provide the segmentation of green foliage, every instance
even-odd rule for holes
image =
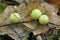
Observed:
[[[55,34],[51,36],[48,40],[58,40],[60,36],[60,28],[57,32],[59,33],[57,34]]]
[[[15,1],[8,1],[2,2],[2,0],[0,0],[0,13],[1,13],[5,10],[6,6],[11,4],[12,5],[17,5],[18,7],[19,3]]]
[[[59,36],[58,35],[54,35],[50,37],[49,40],[58,40]]]
[[[58,31],[58,35],[60,38],[60,28]]]
[[[1,0],[0,0],[0,4],[1,2]]]
[[[0,13],[2,13],[6,7],[8,5],[1,3],[0,4]]]
[[[0,40],[3,40],[3,38],[0,38]]]
[[[0,40],[4,40],[3,36],[0,35]]]
[[[4,3],[8,5],[12,5],[15,6],[13,5],[19,6],[17,5],[21,4],[13,0],[6,0],[8,1],[4,0],[6,1]]]

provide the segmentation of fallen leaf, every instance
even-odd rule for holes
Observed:
[[[13,13],[14,13],[15,9],[14,10],[13,6],[7,6],[3,13],[4,14],[0,14],[0,25],[9,24],[10,23],[9,20],[9,15]]]
[[[44,25],[38,24],[37,28],[33,31],[32,31],[34,34],[35,35],[42,33],[44,33],[48,31],[49,29],[49,25]]]
[[[32,10],[38,8],[39,7],[39,3],[37,2],[38,3],[34,2],[29,3],[31,2],[29,2],[27,5],[23,6],[21,4],[21,6],[17,8],[20,8],[20,10],[18,9],[22,18],[22,21],[31,21],[32,19],[30,15]],[[32,29],[32,30],[35,29],[37,22],[29,22],[27,23],[23,23],[26,27]],[[21,7],[22,6],[22,9]],[[33,8],[33,6],[34,6],[34,7]]]
[[[49,18],[49,22],[54,23],[52,24],[49,24],[50,29],[51,28],[57,27],[58,29],[59,26],[52,25],[54,24],[59,25],[60,25],[60,19],[58,15],[57,16],[58,9],[55,5],[46,3],[41,3],[41,6],[44,7],[44,10],[42,10],[46,13],[43,14],[46,14]]]

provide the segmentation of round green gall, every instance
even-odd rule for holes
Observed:
[[[39,18],[42,14],[42,12],[38,9],[36,9],[32,11],[31,15],[32,19],[36,20],[40,19]]]
[[[16,23],[20,21],[20,19],[21,19],[19,14],[18,13],[14,13],[10,15],[10,22],[12,23]]]
[[[49,19],[47,15],[42,15],[39,19],[39,23],[45,25],[43,24],[47,24],[49,21]]]

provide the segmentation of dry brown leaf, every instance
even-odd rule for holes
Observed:
[[[37,21],[33,21],[33,22],[24,23],[25,26],[27,27],[26,30],[28,29],[28,31],[31,31],[36,29],[37,25]]]
[[[21,16],[23,20],[23,21],[27,21],[32,20],[30,16],[32,10],[38,8],[39,7],[39,3],[33,2],[29,3],[27,5],[23,4],[22,4],[17,8],[19,9],[17,9]]]
[[[22,3],[18,6],[17,11],[20,15],[21,17],[21,21],[25,20],[24,19],[24,15],[26,14],[23,14],[24,11],[26,7],[27,6],[23,3]]]
[[[26,21],[30,19],[29,17],[30,17],[30,14],[28,14],[30,12],[31,13],[32,9],[35,9],[35,8],[40,9],[42,11],[42,13],[48,16],[50,20],[49,21],[56,24],[58,24],[59,20],[57,13],[58,10],[55,5],[47,4],[47,3],[41,3],[41,4],[40,3],[38,7],[36,7],[36,4],[34,5],[34,3],[29,3],[28,6],[26,6],[27,8],[26,8],[28,10],[30,8],[30,11],[28,13],[27,12],[25,18]],[[37,29],[35,29],[35,31],[32,32],[36,35],[40,33],[48,31],[49,28],[49,26],[51,27],[52,26],[52,27],[58,27],[54,25],[54,26],[53,25],[50,26],[50,25],[48,26],[47,24],[46,26],[41,26],[41,25],[38,25],[41,26],[40,28],[39,27]],[[35,25],[35,24],[32,24],[32,22],[31,23],[26,23],[24,25],[26,26],[32,30],[33,30],[33,25]],[[32,28],[31,25],[32,25]],[[33,6],[35,6],[33,7]],[[28,30],[30,30],[28,29]],[[35,8],[34,8],[35,7]],[[25,11],[26,12],[26,11]],[[26,20],[27,19],[27,20]],[[37,23],[37,22],[36,22]],[[29,26],[30,25],[30,26]],[[43,30],[44,29],[44,30]]]
[[[51,5],[46,3],[41,3],[41,4],[37,2],[29,2],[27,5],[23,3],[20,4],[20,6],[17,8],[17,11],[20,15],[22,19],[22,21],[29,21],[32,20],[31,16],[30,16],[31,12],[33,9],[40,9],[42,11],[42,13],[48,15],[49,18],[50,20],[50,22],[56,23],[55,24],[60,24],[60,19],[59,20],[60,16],[59,16],[56,14],[57,13],[58,9],[54,5]],[[48,31],[49,28],[49,26],[51,27],[52,26],[52,27],[56,27],[51,25],[51,26],[50,25],[42,25],[36,22],[36,21],[33,21],[33,22],[24,23],[24,28],[22,30],[26,27],[27,32],[29,30],[29,31],[32,31],[34,33],[34,35],[36,35],[39,34],[43,32],[43,33],[45,32]],[[11,23],[9,22],[9,16],[11,13],[14,13],[15,9],[12,6],[7,7],[6,10],[4,11],[3,15],[0,16],[1,18],[0,18],[1,22],[0,23],[1,26],[2,24],[8,24],[8,23]],[[19,28],[21,28],[21,26],[19,25],[14,26],[14,29],[20,34]],[[22,33],[23,31],[21,31]],[[9,10],[7,11],[7,10]],[[37,25],[37,24],[39,24]],[[1,19],[2,19],[2,20]],[[4,21],[4,22],[3,22]],[[17,27],[16,27],[17,26]],[[19,26],[19,27],[18,26]],[[16,30],[17,29],[17,30]],[[2,30],[3,31],[3,30]],[[6,31],[6,30],[5,30]],[[33,30],[33,31],[32,30]],[[14,38],[14,37],[13,38]]]
[[[18,9],[22,18],[22,21],[28,21],[32,20],[31,16],[30,15],[32,10],[38,8],[39,7],[39,3],[37,2],[33,2],[29,3],[26,5],[22,5],[24,6],[20,5],[20,7],[17,7],[21,9]],[[37,24],[37,22],[27,22],[29,23],[24,23],[24,25],[28,28],[33,29],[31,30],[35,29],[35,28]]]
[[[32,20],[31,16],[30,15],[33,9],[35,9],[39,7],[39,3],[34,3],[36,2],[32,3],[28,3],[26,7],[26,12],[25,10],[26,13],[24,21],[28,21]],[[30,31],[30,29],[33,30],[37,27],[37,22],[31,22],[27,23],[24,23],[25,26],[29,28]],[[27,12],[27,10],[28,10],[28,11]]]
[[[42,9],[43,7],[43,6],[36,2],[31,2],[26,5],[26,8],[23,10],[23,12],[21,13],[22,16],[21,17],[24,17],[23,21],[29,21],[32,20],[32,19],[30,15],[31,14],[31,12],[33,9],[39,9],[40,8],[40,10],[42,10],[43,13],[46,11],[44,9],[46,8]],[[48,28],[49,26],[46,25],[46,26],[41,26],[41,25],[39,25],[40,27],[37,27],[37,22],[35,22],[33,21],[33,22],[24,23],[24,24],[26,26],[25,28],[26,28],[27,31],[32,31],[32,30],[35,30],[35,31],[33,31],[35,35],[40,34],[40,33],[48,31],[49,28]],[[40,6],[42,7],[40,8]],[[36,29],[36,28],[38,28]],[[43,11],[44,10],[44,11]],[[46,28],[47,28],[47,29]],[[44,29],[44,30],[43,30]]]
[[[15,12],[15,10],[13,6],[7,6],[3,13],[1,14],[0,15],[0,27],[1,25],[10,24],[9,18],[10,14],[11,14]],[[10,36],[14,39],[17,40],[18,38],[18,37],[15,33],[11,28],[8,28],[11,26],[3,26],[5,27],[1,27],[0,30],[0,34],[4,35],[5,34],[9,35]],[[18,33],[19,34],[23,33],[23,29],[22,29],[21,25],[12,25],[12,26]]]
[[[38,24],[37,28],[33,31],[32,31],[34,34],[35,35],[42,33],[44,33],[48,31],[49,30],[49,26],[48,25],[44,25]]]
[[[13,13],[14,13],[15,9],[14,10],[13,6],[7,6],[3,13],[1,14],[0,15],[0,25],[2,25],[10,23],[9,20],[9,15]]]
[[[55,24],[60,25],[60,21],[59,23],[60,19],[58,15],[57,16],[58,9],[55,5],[46,3],[42,3],[39,5],[45,9],[42,10],[46,13],[43,14],[46,14],[49,18],[49,22],[51,22]],[[49,25],[50,28],[57,27],[59,27],[51,24],[50,24]],[[40,9],[41,9],[41,8],[40,7]]]
[[[33,9],[38,9],[40,7],[40,4],[36,2],[31,2],[31,3],[29,3],[26,5],[26,7],[24,6],[25,8],[23,8],[22,4],[20,7],[17,8],[21,8],[19,11],[20,12],[22,13],[20,15],[23,15],[21,17],[25,17],[23,18],[23,21],[29,21],[33,19],[31,18],[30,14],[31,14],[31,12]],[[36,35],[36,34],[39,34],[42,33],[44,31],[44,32],[47,31],[49,29],[48,26],[45,26],[43,27],[43,26],[39,27],[36,29],[37,26],[37,22],[35,22],[33,21],[33,22],[24,23],[24,25],[27,26],[24,28],[28,31],[36,30],[32,32]],[[43,10],[45,9],[42,9],[43,7],[42,6],[40,10],[42,10],[44,12]],[[21,9],[22,11],[20,11]],[[22,8],[21,7],[22,6]],[[23,10],[23,9],[25,9]],[[23,9],[22,8],[23,8]],[[46,28],[47,28],[47,29]],[[43,30],[44,29],[44,30]]]

